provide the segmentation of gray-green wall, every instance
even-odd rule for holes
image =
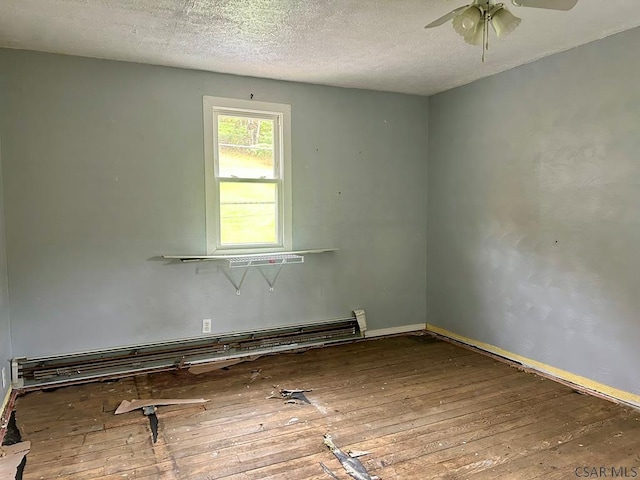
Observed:
[[[640,394],[640,248],[640,64],[637,53],[640,40],[639,28],[553,56],[430,98],[428,218],[428,322],[456,333],[635,394]]]
[[[202,318],[214,318],[214,331],[229,332],[341,316],[355,307],[364,307],[373,330],[428,322],[451,331],[636,394],[640,393],[640,378],[634,369],[640,362],[640,297],[637,293],[640,268],[640,134],[640,68],[634,54],[640,33],[638,28],[429,98],[342,89],[36,53],[0,50],[2,154],[13,355],[40,355],[195,336],[200,332]],[[293,108],[294,240],[296,247],[336,246],[340,252],[306,257],[304,265],[285,267],[273,294],[257,272],[250,273],[239,297],[216,263],[171,264],[152,258],[163,253],[204,253],[204,208],[202,94],[246,98],[252,93],[257,100],[290,103]],[[0,313],[0,334],[8,339],[6,300]]]
[[[197,336],[204,318],[212,318],[214,332],[240,331],[346,316],[354,308],[365,308],[371,330],[426,322],[426,310],[426,209],[428,100],[422,97],[325,87],[23,51],[0,50],[0,73],[6,77],[0,132],[2,136],[11,323],[14,355],[34,356]],[[169,264],[152,258],[164,254],[205,254],[205,220],[202,100],[204,94],[292,104],[293,198],[294,248],[339,247],[340,252],[305,257],[305,264],[284,267],[273,294],[257,271],[250,272],[238,297],[217,263]]]

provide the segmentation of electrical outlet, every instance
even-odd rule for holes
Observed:
[[[2,387],[3,389],[6,388],[6,369],[4,366],[1,371]]]
[[[203,319],[202,324],[202,334],[211,333],[212,329],[212,320],[210,319]]]

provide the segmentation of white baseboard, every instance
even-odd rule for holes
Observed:
[[[422,324],[403,325],[403,326],[385,328],[381,329],[369,330],[365,331],[365,338],[377,337],[384,336],[393,335],[411,332],[420,331],[426,330],[426,323]]]

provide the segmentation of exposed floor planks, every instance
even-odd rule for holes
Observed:
[[[150,479],[229,480],[330,479],[320,466],[322,461],[342,479],[350,479],[321,440],[328,431],[343,450],[369,450],[371,454],[360,459],[371,473],[385,479],[489,479],[578,478],[576,468],[609,468],[625,468],[640,479],[640,412],[575,392],[566,386],[523,372],[488,357],[429,337],[408,336],[374,340],[292,354],[278,354],[197,376],[183,370],[153,374],[112,382],[103,382],[30,393],[17,399],[16,415],[23,439],[32,442],[23,479],[73,479],[77,480]],[[152,445],[148,419],[140,411],[114,416],[114,410],[123,398],[198,398],[211,398],[210,404],[159,407],[159,440]],[[276,388],[313,388],[307,395],[313,405],[286,405],[282,399],[266,399]],[[252,380],[253,370],[261,374]]]

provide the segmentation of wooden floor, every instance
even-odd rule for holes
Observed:
[[[525,373],[483,355],[429,337],[409,336],[383,339],[313,350],[300,354],[279,354],[197,376],[184,371],[167,372],[117,381],[61,388],[54,391],[29,393],[17,400],[16,417],[23,439],[32,441],[23,479],[186,479],[190,480],[233,479],[243,480],[330,479],[320,466],[322,461],[341,479],[350,479],[322,441],[328,431],[340,448],[372,452],[360,459],[370,473],[384,479],[573,479],[587,476],[584,469],[606,469],[606,479],[626,468],[627,478],[640,477],[640,412],[576,392],[553,381]],[[137,398],[200,398],[211,398],[206,405],[159,407],[159,441],[152,445],[148,419],[139,410],[118,416],[112,414],[121,400]],[[267,399],[276,385],[283,389],[308,388],[311,405],[290,405],[279,399]]]

